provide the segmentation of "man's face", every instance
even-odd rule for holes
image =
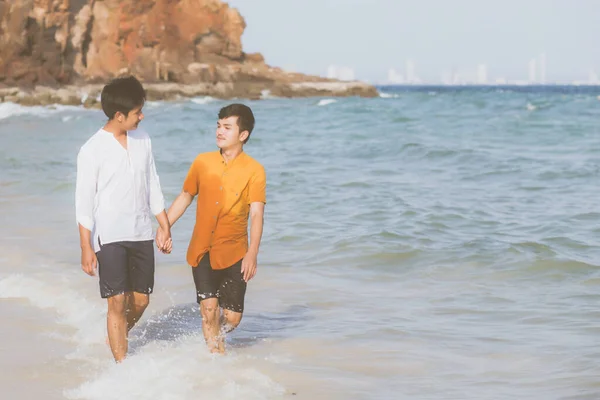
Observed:
[[[236,116],[232,116],[230,117],[218,120],[216,132],[216,143],[219,148],[223,150],[229,149],[241,145],[243,140],[247,137],[247,131],[241,132],[237,123],[238,117]]]
[[[142,111],[143,105],[131,110],[127,115],[121,114],[119,116],[119,121],[122,125],[124,129],[128,131],[137,129],[139,124],[143,120],[144,116]]]

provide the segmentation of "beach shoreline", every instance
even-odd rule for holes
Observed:
[[[257,100],[269,98],[335,97],[379,97],[379,93],[375,87],[359,81],[327,81],[323,82],[303,82],[262,84],[253,82],[239,83],[228,82],[187,84],[173,83],[144,83],[148,101],[170,101],[198,97],[211,97],[219,99],[236,99]],[[16,87],[0,88],[0,102],[19,104],[25,106],[44,106],[56,104],[62,105],[83,106],[87,108],[100,108],[100,94],[104,84],[82,84],[80,85],[68,85],[57,87],[43,86],[39,85],[32,88]]]

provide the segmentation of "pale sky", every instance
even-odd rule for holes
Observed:
[[[247,27],[242,39],[245,52],[262,52],[268,64],[311,74],[326,75],[329,64],[354,68],[356,78],[377,82],[386,81],[390,67],[404,73],[407,58],[414,61],[416,72],[423,80],[438,81],[444,71],[457,71],[462,75],[476,77],[477,65],[486,64],[489,78],[527,79],[529,61],[545,52],[547,81],[560,81],[587,80],[592,69],[600,76],[600,0],[286,0],[228,0],[229,4],[239,10],[246,21]]]

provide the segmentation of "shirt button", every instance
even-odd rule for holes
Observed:
[[[222,191],[223,189],[222,185],[219,189]]]
[[[216,204],[218,205],[219,203],[217,200]]]

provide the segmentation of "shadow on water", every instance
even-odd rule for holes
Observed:
[[[197,303],[187,303],[171,307],[151,317],[137,325],[131,332],[131,336],[129,349],[132,355],[151,342],[160,341],[175,342],[182,338],[193,336],[202,335],[202,320]],[[267,313],[245,314],[239,327],[228,335],[227,340],[228,345],[234,348],[242,348],[249,347],[260,341],[267,339],[278,339],[287,337],[291,333],[305,326],[310,317],[306,306],[292,305],[282,312],[276,313]]]

